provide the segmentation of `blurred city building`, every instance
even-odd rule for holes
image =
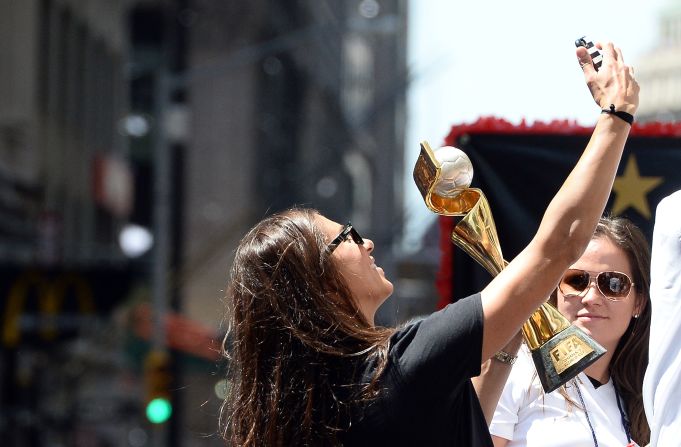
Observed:
[[[29,0],[3,3],[0,18],[3,66],[0,70],[0,257],[0,316],[3,320],[0,405],[0,437],[3,445],[133,445],[220,445],[217,427],[223,373],[216,344],[224,332],[221,301],[233,252],[242,234],[264,215],[296,205],[310,206],[341,222],[349,220],[377,244],[375,256],[388,275],[405,285],[378,317],[388,325],[430,309],[435,302],[416,298],[430,292],[421,261],[402,262],[396,249],[402,230],[402,179],[406,89],[410,80],[406,64],[407,0],[298,1],[140,0]],[[144,360],[158,339],[158,322],[163,321],[162,341],[172,354],[173,415],[166,424],[154,426],[145,420]]]
[[[137,400],[135,387],[123,386],[125,357],[110,330],[110,317],[133,283],[134,274],[118,243],[119,228],[128,220],[133,208],[133,185],[126,138],[118,129],[118,122],[128,111],[128,89],[124,74],[127,55],[127,34],[125,24],[127,2],[102,0],[82,1],[27,0],[3,2],[0,24],[2,66],[0,73],[0,199],[0,305],[2,356],[0,363],[0,438],[4,446],[83,445],[93,439],[125,439],[137,416],[128,407]]]
[[[18,263],[43,263],[95,261],[113,261],[124,256],[117,248],[116,225],[127,218],[132,204],[125,138],[116,129],[117,118],[124,116],[127,108],[127,90],[124,76],[126,34],[122,24],[124,1],[96,1],[82,2],[29,0],[24,2],[4,2],[2,8],[0,32],[4,43],[0,52],[4,61],[0,79],[0,94],[3,100],[0,104],[0,205],[3,217],[0,221],[0,261]]]
[[[678,121],[681,117],[681,0],[669,0],[666,5],[659,13],[658,40],[653,48],[648,52],[640,57],[636,67],[636,76],[641,88],[641,101],[636,120],[643,121]]]
[[[185,246],[183,294],[185,312],[199,320],[216,322],[215,305],[237,242],[247,229],[265,215],[295,205],[311,206],[339,222],[351,221],[376,243],[376,258],[388,274],[395,273],[394,245],[402,230],[402,185],[405,108],[405,89],[409,81],[406,64],[406,1],[287,1],[221,2],[200,0],[193,2],[188,24],[186,93],[191,117],[191,128],[186,155]],[[387,309],[384,318],[390,322],[394,317],[394,309]]]

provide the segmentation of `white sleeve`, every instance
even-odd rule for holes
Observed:
[[[519,352],[517,361],[512,370],[506,383],[498,404],[495,410],[492,421],[489,427],[490,434],[496,436],[509,440],[513,440],[514,436],[515,428],[519,420],[518,415],[521,408],[528,393],[528,389],[533,378],[534,366],[530,356],[524,345]]]
[[[650,290],[652,307],[652,314],[649,349],[649,363],[644,380],[643,393],[645,411],[651,427],[651,445],[674,445],[681,436],[681,413],[679,403],[681,399],[681,206],[681,191],[677,191],[660,202],[657,208],[653,235]]]

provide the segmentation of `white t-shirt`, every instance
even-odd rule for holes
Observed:
[[[651,438],[650,445],[663,447],[678,445],[681,441],[681,191],[677,191],[660,202],[657,208],[653,235],[650,291],[652,307],[652,315],[649,348],[649,363],[645,376],[643,387],[643,396],[645,412],[651,429]]]
[[[628,442],[621,418],[612,381],[595,388],[585,374],[581,373],[573,380],[566,384],[567,392],[573,403],[568,403],[558,390],[545,395],[542,388],[528,349],[523,345],[504,389],[490,426],[490,434],[509,440],[508,446],[575,447],[589,447],[594,446],[593,436],[575,386],[579,386],[589,418],[600,447],[625,447]]]

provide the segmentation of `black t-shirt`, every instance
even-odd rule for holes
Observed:
[[[436,446],[492,446],[492,441],[477,397],[469,379],[480,374],[483,325],[483,316],[480,295],[476,294],[452,304],[422,320],[397,331],[391,339],[389,363],[380,381],[381,392],[378,398],[371,402],[353,422],[349,430],[340,438],[345,445]],[[373,365],[367,365],[363,379],[368,382],[373,372]]]

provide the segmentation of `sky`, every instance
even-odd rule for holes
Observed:
[[[427,209],[412,179],[412,172],[421,141],[426,140],[435,148],[441,146],[451,126],[457,124],[470,123],[483,116],[495,116],[518,124],[524,117],[528,122],[570,118],[585,126],[594,124],[600,112],[587,89],[575,55],[574,39],[585,36],[593,41],[611,41],[621,48],[626,63],[634,66],[646,62],[641,57],[657,43],[659,15],[666,5],[681,3],[677,0],[597,0],[578,2],[538,0],[413,0],[409,3],[408,64],[414,76],[408,94],[404,187],[407,222],[403,247],[406,251],[416,250],[423,232],[436,216]]]

